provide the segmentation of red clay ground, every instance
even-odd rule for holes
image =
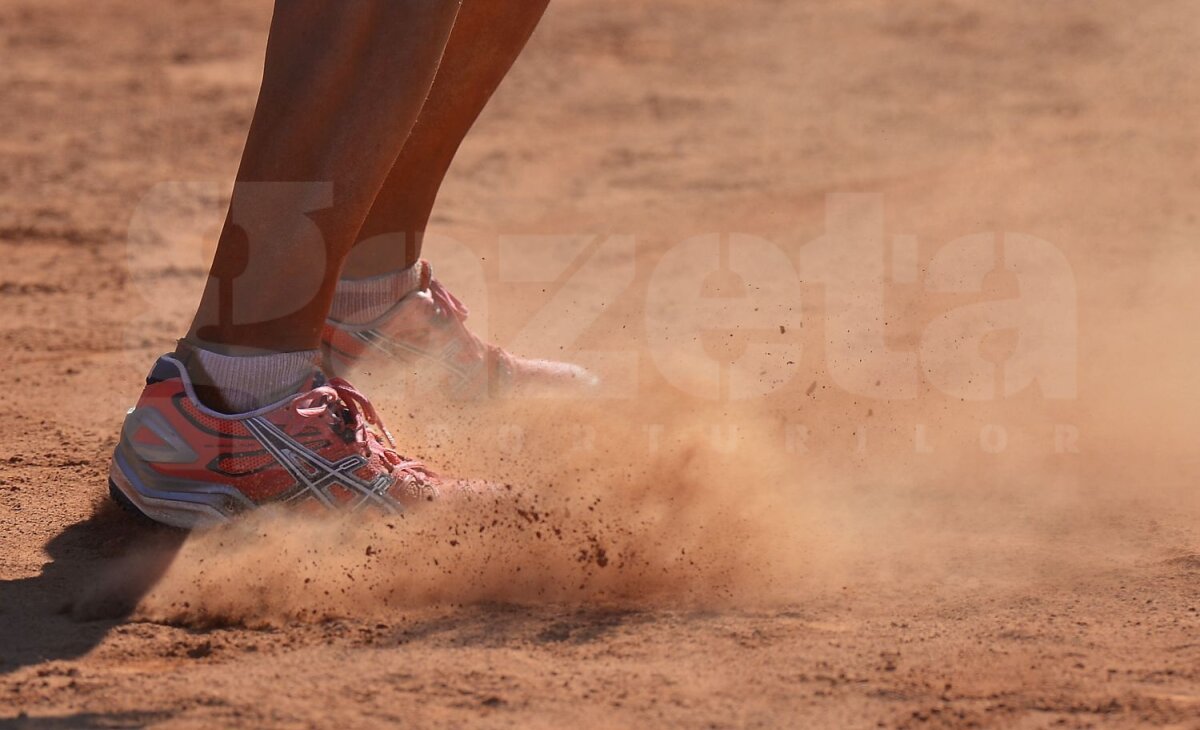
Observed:
[[[687,544],[722,558],[697,567],[650,552],[660,583],[591,561],[576,575],[574,545],[542,547],[548,585],[586,583],[581,600],[507,581],[514,567],[428,572],[424,553],[377,542],[389,567],[365,568],[368,584],[400,592],[398,607],[346,588],[365,537],[319,541],[315,567],[341,597],[327,601],[274,575],[279,541],[226,545],[221,537],[183,538],[146,529],[102,504],[108,455],[146,369],[185,327],[253,105],[270,2],[200,1],[5,0],[0,6],[0,256],[0,362],[10,392],[0,410],[0,727],[363,727],[391,722],[424,726],[608,726],[993,727],[1200,726],[1200,538],[1197,534],[1195,376],[1200,182],[1197,6],[1180,0],[1153,3],[931,2],[558,2],[457,162],[434,224],[467,247],[430,250],[452,284],[478,261],[490,279],[491,331],[507,342],[564,284],[500,283],[498,233],[633,233],[637,238],[634,282],[611,306],[580,298],[588,350],[639,352],[640,394],[568,413],[599,418],[601,440],[681,421],[701,431],[735,422],[765,437],[722,457],[700,438],[700,491],[668,462],[642,506],[742,489],[778,508],[752,514],[743,551],[723,532],[706,545],[692,513],[679,534],[641,536],[617,499],[602,502],[615,543]],[[925,385],[912,400],[857,397],[837,387],[829,292],[809,279],[795,295],[805,314],[783,332],[734,333],[805,351],[762,372],[779,391],[727,409],[673,389],[648,356],[647,302],[686,321],[694,278],[651,279],[670,250],[687,236],[716,230],[767,236],[796,264],[824,229],[828,193],[880,193],[886,233],[917,235],[922,270],[939,248],[968,233],[1017,232],[1048,241],[1065,256],[1078,328],[1078,397],[1052,401],[1029,389],[1002,401],[970,402]],[[418,427],[436,416],[385,392],[385,414],[433,462],[518,477],[532,459],[553,473],[562,453],[537,450],[533,431],[521,457],[502,463],[506,415],[456,410],[444,443]],[[915,283],[888,289],[886,347],[911,352],[936,315],[981,295],[925,295]],[[601,252],[576,268],[620,279],[621,259]],[[1018,296],[1017,283],[1002,276],[987,285],[984,300]],[[983,343],[993,361],[1016,348],[1010,332]],[[631,486],[592,480],[581,489],[628,496]],[[645,409],[648,394],[670,393],[668,417]],[[979,446],[999,426],[1010,443],[997,455]],[[404,600],[419,580],[444,601]],[[786,448],[796,425],[808,428],[807,452]],[[1077,449],[1056,447],[1056,434],[1078,432]],[[134,223],[138,209],[155,211],[157,228]],[[721,355],[721,332],[704,336],[707,353]],[[639,602],[638,589],[657,586],[661,594]],[[164,181],[200,181],[163,192]]]

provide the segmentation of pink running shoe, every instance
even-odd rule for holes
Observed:
[[[326,371],[343,375],[358,369],[371,371],[370,361],[378,357],[384,365],[400,365],[405,373],[416,377],[416,382],[442,388],[447,397],[476,398],[529,389],[566,387],[586,390],[599,384],[596,376],[578,365],[548,360],[521,358],[483,341],[466,327],[468,308],[433,277],[431,265],[422,260],[421,285],[380,317],[360,325],[328,319],[321,340]]]
[[[419,462],[400,456],[370,402],[347,382],[336,378],[328,381],[318,372],[298,394],[249,413],[229,415],[210,410],[198,401],[185,367],[170,355],[157,360],[137,405],[128,412],[110,467],[110,489],[114,499],[156,521],[186,529],[223,523],[246,511],[268,504],[282,504],[313,513],[368,510],[389,514],[399,513],[466,485],[440,479]]]

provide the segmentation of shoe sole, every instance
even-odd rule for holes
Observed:
[[[151,527],[171,529],[183,529],[170,526],[154,520],[139,509],[120,489],[112,479],[108,479],[109,498],[116,503],[119,508],[139,523],[144,523],[147,527]]]
[[[239,511],[237,503],[223,495],[186,492],[169,492],[149,487],[122,468],[119,449],[110,466],[109,483],[111,497],[125,509],[154,522],[186,530],[218,526],[227,523]]]

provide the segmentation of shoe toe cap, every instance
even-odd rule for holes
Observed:
[[[584,367],[571,363],[539,359],[518,359],[514,364],[512,381],[515,387],[549,388],[585,392],[598,388],[601,382],[599,377]]]

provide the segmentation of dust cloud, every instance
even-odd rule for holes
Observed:
[[[420,607],[491,603],[524,605],[581,604],[639,608],[722,608],[751,610],[799,604],[843,590],[929,591],[946,601],[981,592],[1002,593],[1031,583],[1061,583],[1152,557],[1139,539],[1148,530],[1181,530],[1179,518],[1196,504],[1170,488],[1169,473],[1145,469],[1154,486],[1129,481],[1118,434],[1101,430],[1109,415],[1024,401],[953,408],[931,396],[906,404],[875,404],[863,419],[861,402],[830,387],[794,409],[814,424],[802,449],[785,448],[788,419],[777,406],[705,404],[665,391],[639,399],[634,415],[610,401],[500,401],[482,406],[387,407],[400,442],[426,446],[418,455],[454,474],[489,476],[490,488],[461,494],[399,517],[359,516],[320,520],[268,508],[225,528],[194,533],[169,561],[133,550],[92,595],[110,603],[131,572],[170,562],[136,607],[137,617],[191,626],[236,625],[259,626],[347,617],[370,619]],[[981,450],[979,433],[1003,423],[1012,445],[999,455]],[[1055,435],[1064,422],[1083,437],[1084,453],[1057,453]],[[913,448],[913,423],[922,424],[933,445]]]
[[[641,416],[651,415],[664,434],[649,455],[645,433],[605,405],[547,401],[462,411],[472,428],[448,428],[446,433],[490,433],[519,425],[520,445],[440,444],[461,463],[493,461],[489,472],[506,478],[396,517],[352,517],[321,521],[267,508],[228,527],[195,534],[185,543],[161,582],[140,602],[138,616],[192,625],[255,624],[349,616],[379,616],[396,609],[474,603],[598,603],[623,606],[693,606],[778,603],[796,598],[811,533],[794,476],[754,429],[740,429],[734,442],[713,449],[708,434],[690,424],[696,413],[678,411],[663,399],[639,405]]]
[[[224,529],[192,534],[171,561],[136,550],[90,593],[92,602],[111,602],[129,576],[151,563],[162,577],[137,604],[136,616],[186,625],[264,625],[342,617],[368,618],[425,606],[489,603],[611,605],[625,607],[764,608],[798,604],[840,591],[926,591],[944,600],[1041,584],[1069,583],[1117,567],[1181,558],[1164,552],[1161,545],[1188,545],[1198,504],[1190,475],[1194,465],[1186,404],[1171,396],[1188,386],[1189,372],[1164,371],[1159,380],[1134,376],[1146,360],[1129,361],[1086,341],[1081,350],[1081,398],[1057,403],[1031,392],[1006,400],[971,405],[929,391],[910,401],[884,402],[859,399],[819,379],[769,403],[705,403],[667,388],[651,388],[635,401],[532,399],[469,405],[397,396],[379,402],[400,442],[445,474],[487,477],[493,488],[465,494],[396,518],[359,516],[319,521],[268,508]],[[1153,317],[1091,302],[1085,328],[1103,320],[1114,339],[1162,356],[1189,349],[1179,287],[1161,287]],[[999,454],[982,445],[999,428],[1008,444]],[[798,422],[806,428],[802,445],[789,435]]]

